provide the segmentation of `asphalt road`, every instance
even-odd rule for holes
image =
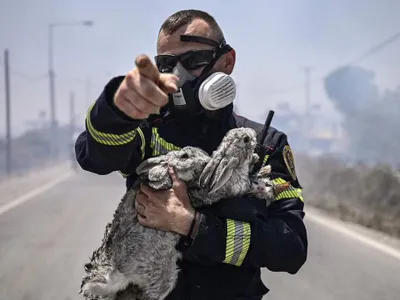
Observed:
[[[53,188],[37,196],[31,200],[0,215],[0,300],[65,300],[80,299],[78,292],[84,264],[95,247],[99,246],[106,222],[110,220],[118,202],[124,191],[124,180],[117,175],[109,177],[81,174],[74,176]],[[307,224],[310,244],[308,262],[297,275],[279,273],[264,272],[263,279],[265,283],[271,290],[265,299],[328,300],[332,299],[349,300],[371,299],[376,300],[400,300],[400,261],[359,242],[308,220]],[[0,195],[4,203],[5,195]]]

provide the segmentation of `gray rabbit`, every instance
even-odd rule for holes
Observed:
[[[205,168],[200,177],[200,186],[208,190],[206,201],[215,202],[222,198],[235,197],[241,196],[248,193],[266,201],[266,205],[269,206],[279,193],[289,188],[290,183],[278,184],[274,184],[271,178],[271,165],[263,166],[258,172],[254,178],[250,178],[249,174],[259,159],[259,156],[254,152],[257,144],[257,136],[255,131],[250,128],[241,127],[229,131],[216,151],[213,152],[212,158]]]
[[[257,136],[255,131],[250,128],[243,127],[230,130],[225,136],[217,149],[212,153],[212,158],[203,171],[199,179],[200,185],[203,189],[208,189],[208,201],[214,202],[218,199],[242,195],[250,191],[251,185],[249,174],[252,168],[259,158],[254,151],[257,145]]]
[[[175,248],[180,236],[175,233],[167,232],[141,226],[138,222],[134,204],[140,181],[157,190],[168,189],[172,187],[172,181],[168,173],[168,166],[172,166],[175,170],[178,177],[187,183],[189,193],[196,189],[199,176],[210,159],[207,153],[198,148],[186,147],[177,151],[172,151],[164,155],[146,160],[136,170],[140,178],[124,196],[115,213],[112,223],[107,225],[105,234],[100,248],[93,252],[90,263],[85,265],[86,275],[82,278],[81,292],[86,299],[116,299],[117,292],[125,290],[131,284],[138,286],[143,293],[143,299],[162,299],[171,291],[175,284],[178,272],[176,262],[180,258],[180,254]],[[137,299],[133,294],[131,299]]]
[[[144,182],[154,189],[158,190],[171,188],[172,182],[168,172],[168,166],[174,167],[177,176],[187,184],[189,196],[194,207],[214,204],[221,199],[253,192],[257,197],[270,199],[274,197],[272,180],[266,179],[270,169],[265,169],[256,180],[269,186],[262,191],[250,180],[249,172],[257,161],[258,157],[254,152],[256,145],[256,134],[254,130],[249,128],[234,128],[227,133],[217,150],[209,157],[206,152],[194,147],[188,147],[146,160],[136,170],[139,178],[132,188],[125,194],[116,211],[112,223],[107,225],[102,244],[98,249],[93,252],[90,263],[85,265],[86,275],[82,278],[81,292],[86,299],[97,299],[120,300],[125,299],[162,300],[171,292],[175,285],[178,273],[177,261],[182,255],[174,248],[181,237],[177,234],[141,226],[138,221],[134,203],[139,182]]]

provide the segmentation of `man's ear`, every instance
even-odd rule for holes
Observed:
[[[231,51],[230,51],[224,55],[225,60],[224,61],[224,65],[225,73],[229,75],[232,73],[235,65],[236,59],[236,52],[232,47]]]

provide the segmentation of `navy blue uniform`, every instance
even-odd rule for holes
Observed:
[[[266,208],[264,201],[250,197],[238,199],[226,199],[213,206],[199,210],[201,214],[200,228],[194,240],[188,244],[184,237],[177,247],[183,254],[183,259],[179,263],[181,269],[177,285],[166,300],[260,299],[269,291],[261,280],[260,269],[265,268],[275,272],[297,273],[307,259],[307,233],[303,220],[304,214],[303,210],[304,204],[298,179],[295,171],[293,157],[285,134],[271,127],[264,142],[267,152],[265,162],[271,165],[274,181],[278,183],[291,182],[291,188],[279,194],[276,201]],[[227,131],[236,127],[250,127],[261,133],[263,126],[234,114],[231,105],[218,120],[205,120],[199,117],[188,120],[177,119],[170,115],[159,117],[152,117],[145,121],[133,120],[117,109],[113,103],[113,97],[124,77],[116,77],[109,82],[96,102],[89,108],[86,120],[86,129],[78,138],[75,146],[77,159],[82,169],[98,174],[108,174],[118,170],[125,178],[128,189],[136,178],[134,170],[142,160],[190,145],[199,147],[211,154],[219,145]]]

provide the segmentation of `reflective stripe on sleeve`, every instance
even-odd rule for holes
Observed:
[[[92,137],[95,141],[101,144],[112,146],[119,146],[127,144],[133,141],[136,136],[136,129],[126,133],[122,134],[118,134],[104,133],[97,130],[96,130],[91,122],[90,115],[94,104],[92,104],[88,110],[86,119],[86,123],[88,130],[88,131]]]
[[[251,234],[251,227],[249,223],[243,222],[227,219],[227,228],[226,247],[226,251],[224,263],[231,264],[237,266],[241,266],[246,256],[250,246]]]

